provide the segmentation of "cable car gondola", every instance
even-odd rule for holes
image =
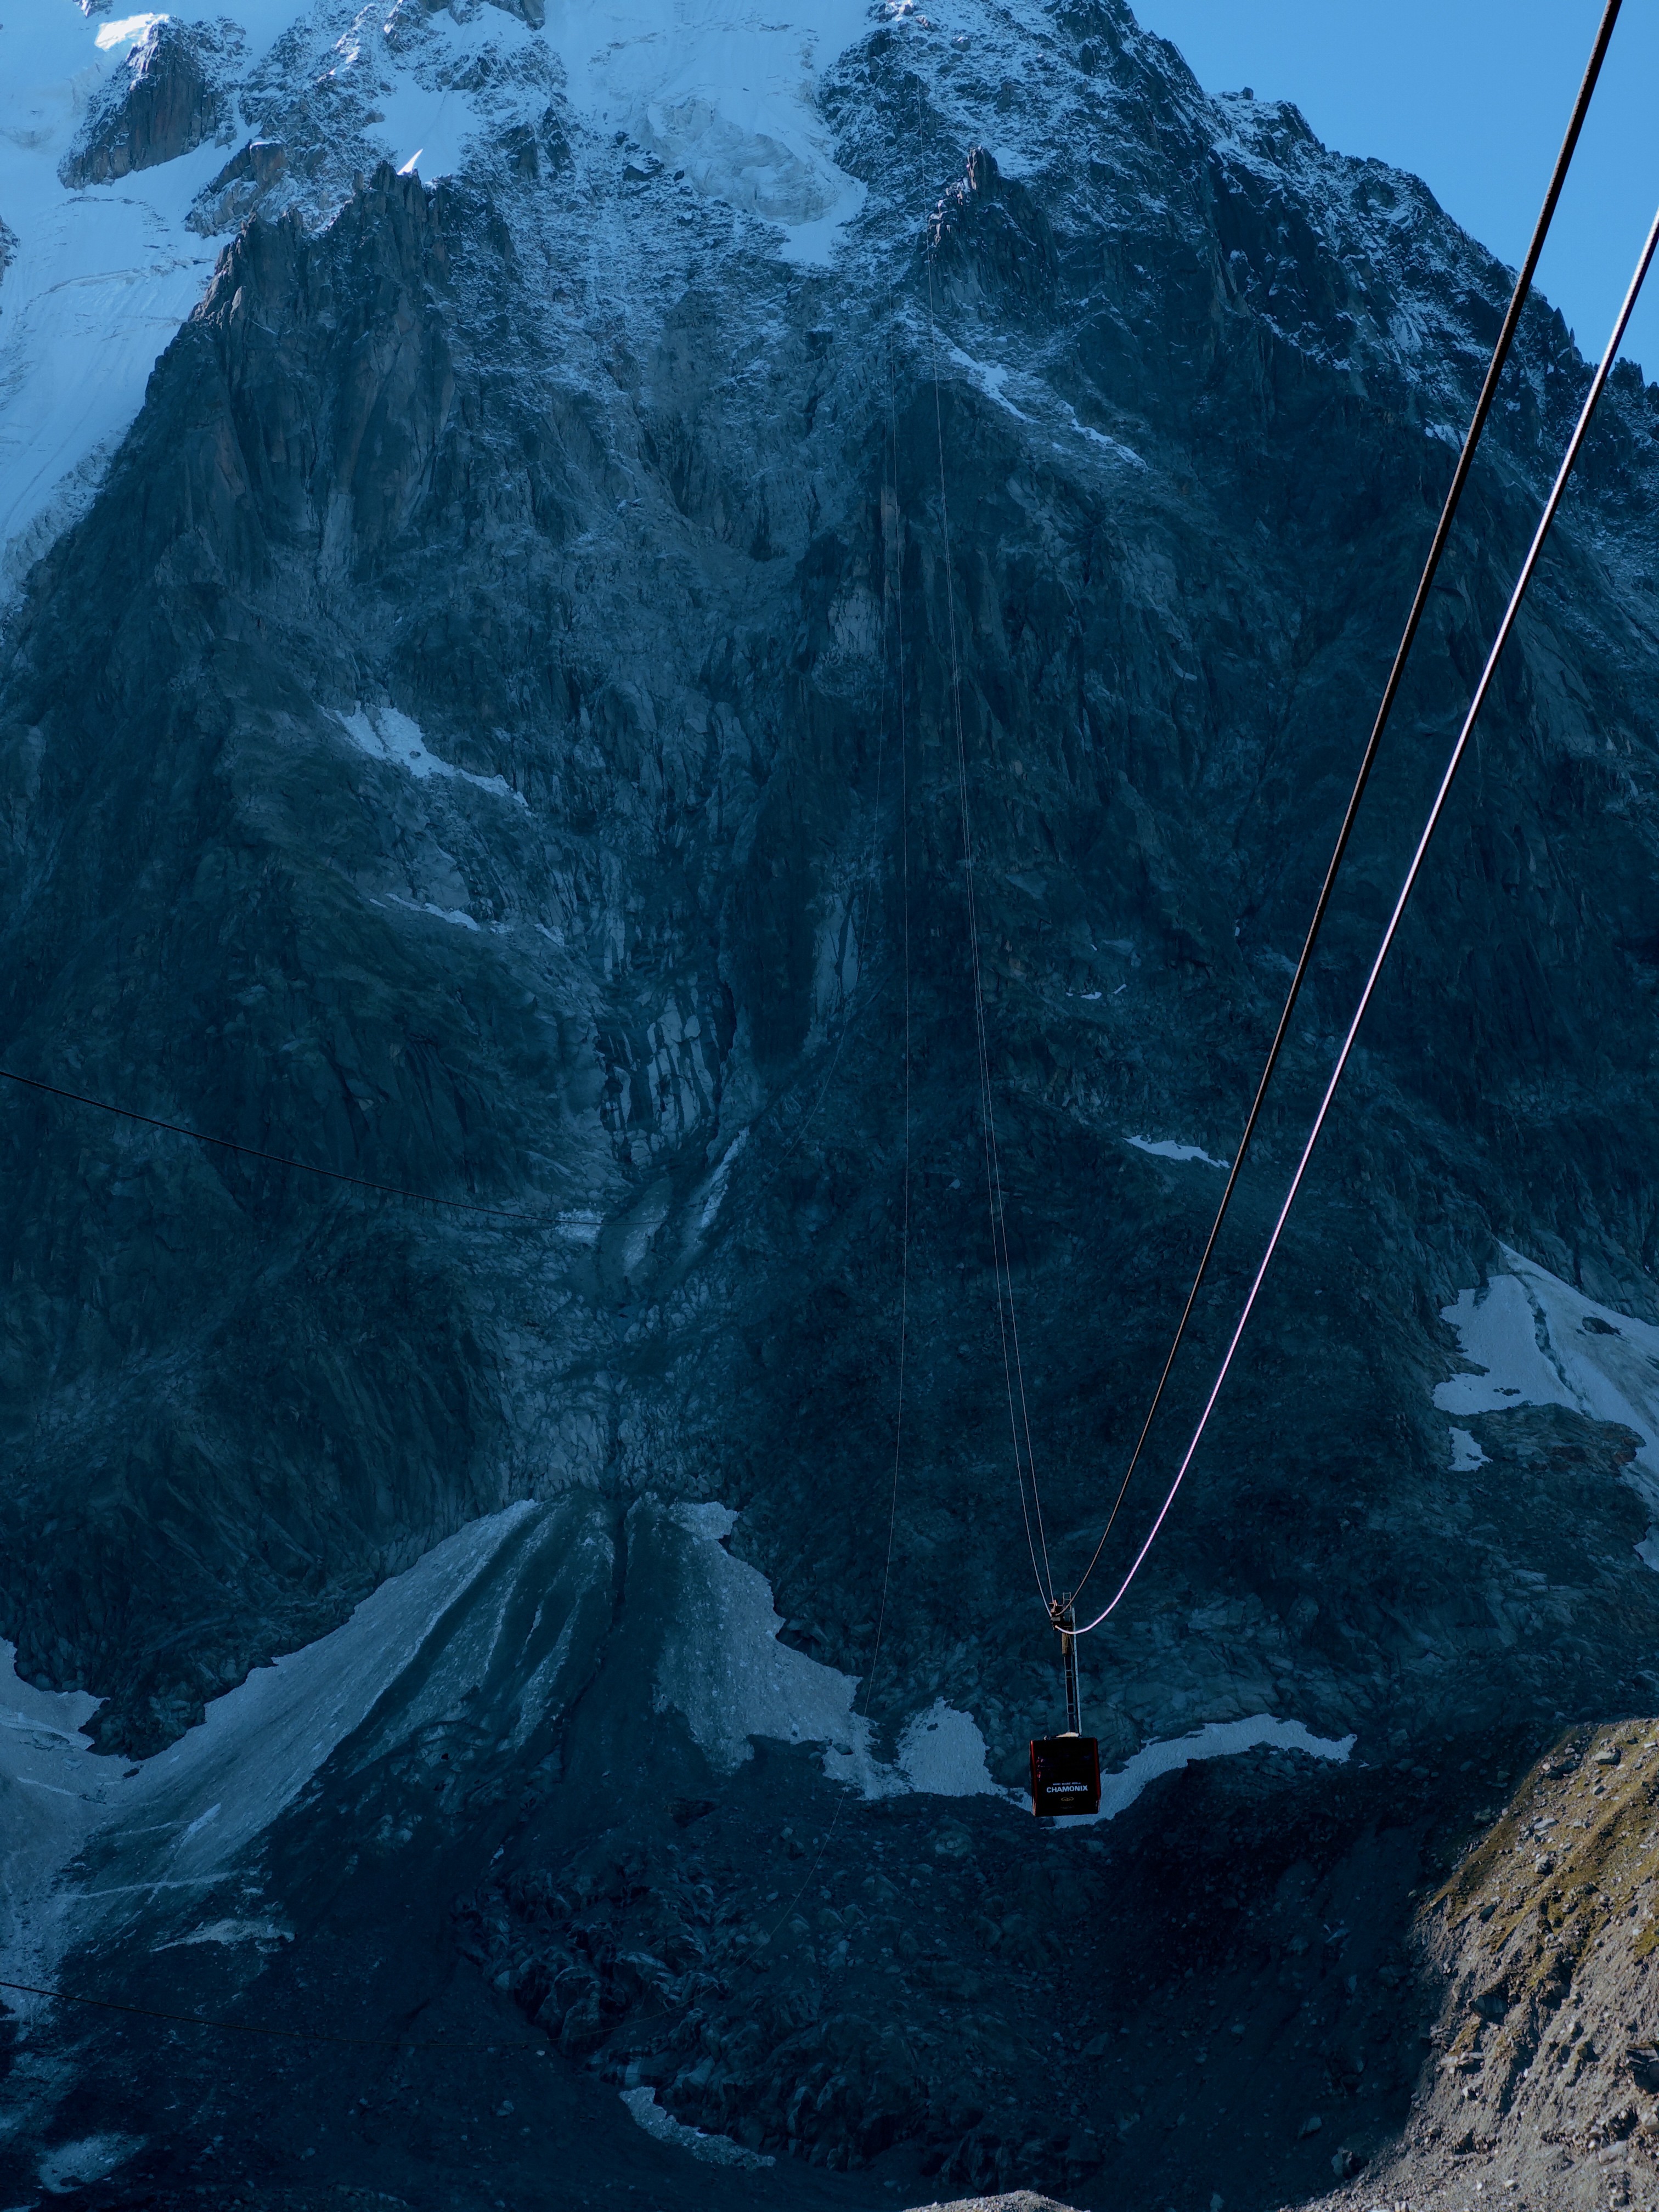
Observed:
[[[1058,1736],[1032,1741],[1030,1746],[1033,1812],[1040,1820],[1098,1813],[1101,1790],[1097,1740],[1081,1735],[1074,1614],[1070,1601],[1056,1600],[1051,1604],[1051,1618],[1061,1640],[1061,1660],[1066,1700],[1066,1729]]]

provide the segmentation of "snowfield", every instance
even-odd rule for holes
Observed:
[[[547,18],[546,35],[565,67],[571,103],[600,128],[624,131],[671,169],[682,169],[698,190],[782,227],[787,258],[825,260],[840,229],[864,204],[866,188],[836,165],[817,106],[817,84],[823,71],[868,29],[878,13],[866,0],[824,0],[812,8],[733,0],[624,0],[599,10],[580,0],[556,0]]]
[[[84,1730],[99,1702],[83,1692],[42,1692],[16,1679],[12,1646],[0,1644],[0,1971],[13,1980],[47,1984],[68,1949],[143,1923],[150,1948],[286,1941],[280,1913],[224,1911],[223,1878],[250,1865],[254,1848],[336,1761],[342,1782],[441,1722],[488,1711],[503,1756],[513,1756],[601,1668],[619,1669],[612,1692],[629,1710],[635,1696],[626,1679],[636,1652],[649,1669],[648,1698],[659,1712],[678,1712],[716,1774],[729,1774],[751,1757],[756,1737],[821,1746],[824,1773],[870,1800],[913,1793],[953,1798],[993,1795],[1023,1810],[1025,1791],[996,1784],[978,1723],[940,1698],[908,1719],[890,1765],[875,1756],[872,1726],[858,1710],[860,1680],[783,1644],[769,1582],[725,1547],[737,1516],[726,1506],[639,1501],[628,1514],[628,1604],[616,1658],[603,1652],[617,1556],[605,1514],[586,1496],[543,1505],[523,1502],[471,1524],[381,1585],[331,1634],[252,1673],[166,1751],[137,1764],[96,1751]],[[1354,1741],[1316,1738],[1300,1723],[1256,1713],[1145,1747],[1103,1783],[1102,1820],[1125,1811],[1158,1775],[1267,1744],[1341,1762]]]
[[[301,56],[313,80],[349,93],[347,109],[371,151],[429,180],[459,169],[478,128],[538,114],[562,84],[577,114],[605,134],[627,133],[647,160],[684,173],[699,191],[774,226],[787,258],[822,262],[866,200],[866,188],[836,167],[816,100],[820,76],[882,14],[860,0],[780,8],[719,0],[641,0],[604,10],[557,0],[540,32],[493,5],[428,15],[416,0],[396,0],[390,9],[246,0],[100,21],[69,0],[27,0],[0,22],[0,594],[2,610],[33,563],[85,509],[141,403],[154,362],[200,299],[232,224],[213,225],[208,188],[262,123],[261,71],[283,40],[282,75]],[[105,184],[73,188],[59,174],[94,106],[155,23],[209,23],[240,36],[232,123],[192,152]],[[329,219],[351,179],[345,162],[331,179],[285,196],[312,223]]]
[[[75,191],[59,181],[58,167],[74,143],[90,104],[155,18],[142,15],[100,25],[69,0],[30,0],[0,22],[0,219],[16,242],[0,282],[0,605],[16,590],[27,567],[88,503],[107,460],[138,410],[153,362],[200,297],[216,258],[216,245],[190,232],[183,221],[194,198],[224,161],[226,150],[209,144],[180,159],[101,187]]]

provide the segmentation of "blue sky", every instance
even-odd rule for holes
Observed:
[[[1513,267],[1523,254],[1601,13],[1601,0],[1131,0],[1143,25],[1175,43],[1205,88],[1294,100],[1324,143],[1344,152],[1379,157],[1423,176],[1448,211]],[[1537,281],[1564,315],[1586,356],[1599,356],[1659,198],[1659,12],[1653,0],[1626,0]],[[1624,349],[1659,380],[1659,268],[1650,277]]]

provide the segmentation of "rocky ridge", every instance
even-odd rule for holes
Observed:
[[[183,25],[164,16],[153,21],[127,55],[124,71],[90,108],[76,146],[61,167],[64,182],[75,188],[105,184],[187,155],[208,138],[230,137],[234,107],[225,81],[242,41],[240,33],[204,25]]]
[[[1650,1721],[1570,1734],[1531,1771],[1503,1818],[1481,1838],[1426,1913],[1423,1942],[1446,1993],[1431,2043],[1431,2075],[1406,2137],[1406,2162],[1413,2189],[1488,2177],[1528,2206],[1645,2202],[1654,2195],[1659,2142],[1659,2068],[1653,2063],[1656,2015],[1650,1971],[1655,1944],[1655,1755],[1659,1745]]]

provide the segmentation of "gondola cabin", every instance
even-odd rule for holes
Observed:
[[[1032,1741],[1030,1747],[1033,1811],[1037,1818],[1097,1814],[1099,1808],[1101,1791],[1097,1739],[1071,1733],[1048,1739]]]
[[[1056,1597],[1050,1603],[1050,1619],[1060,1638],[1060,1656],[1066,1708],[1066,1729],[1058,1735],[1030,1742],[1034,1815],[1040,1818],[1097,1814],[1101,1792],[1097,1740],[1081,1735],[1074,1612],[1070,1597]]]

